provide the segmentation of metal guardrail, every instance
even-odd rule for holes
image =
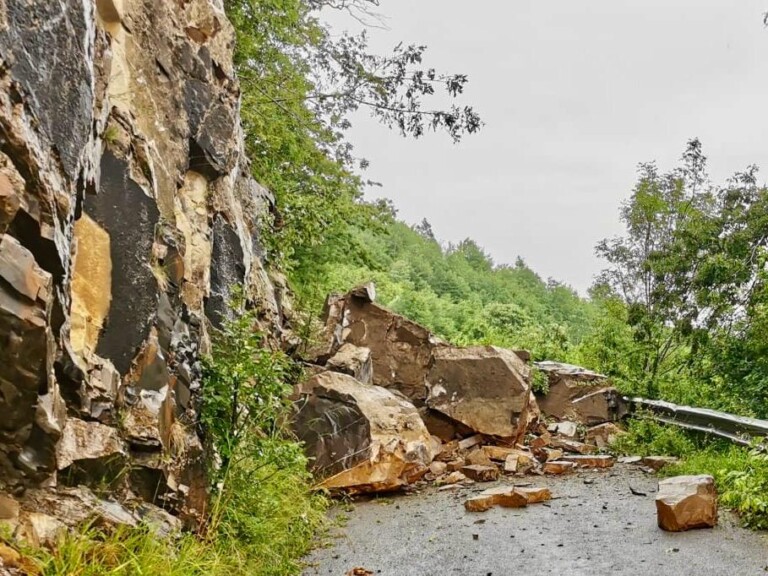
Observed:
[[[650,400],[637,398],[624,398],[633,411],[639,408],[647,410],[652,413],[655,420],[687,429],[715,435],[729,440],[740,445],[751,446],[768,437],[768,421],[734,415],[714,410],[677,405],[664,401]]]

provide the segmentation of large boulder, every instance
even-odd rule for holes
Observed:
[[[661,480],[656,498],[657,517],[659,527],[667,531],[675,532],[698,528],[714,527],[717,522],[717,504],[716,491],[713,477],[708,475],[698,475],[696,476],[678,476]]]
[[[363,383],[346,374],[331,372],[323,372],[312,377],[300,387],[302,393],[297,403],[297,412],[294,425],[297,436],[303,442],[316,474],[323,479],[318,486],[334,491],[338,490],[352,494],[396,490],[414,481],[427,473],[435,453],[435,446],[415,407],[405,399],[381,387]]]
[[[512,351],[489,346],[464,348],[440,347],[435,350],[433,364],[427,376],[428,395],[427,405],[479,433],[505,438],[518,439],[523,435],[528,424],[528,411],[532,410],[528,366]]]
[[[547,375],[549,384],[547,393],[537,398],[542,413],[549,417],[577,422],[588,425],[595,425],[620,419],[627,413],[627,408],[620,393],[611,386],[607,377],[578,366],[562,363],[547,361],[535,363],[536,367]]]
[[[375,290],[371,285],[365,285],[354,289],[343,296],[331,294],[326,301],[324,313],[324,327],[321,342],[306,353],[307,359],[323,365],[347,344],[369,349],[372,361],[372,384],[395,390],[405,395],[418,407],[423,406],[427,395],[425,380],[431,363],[433,350],[440,342],[424,327],[373,302]]]

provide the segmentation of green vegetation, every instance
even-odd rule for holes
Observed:
[[[721,504],[736,511],[745,526],[757,529],[768,529],[768,455],[763,451],[734,445],[724,440],[689,434],[678,428],[663,425],[641,416],[628,422],[628,435],[621,438],[612,447],[618,454],[655,455],[664,454],[681,458],[680,463],[662,469],[661,474],[667,476],[687,474],[711,474],[715,479]]]
[[[360,281],[375,280],[377,287],[377,297],[381,303],[430,328],[439,336],[458,344],[494,344],[507,347],[531,349],[536,358],[569,358],[572,347],[582,339],[592,320],[593,308],[570,288],[553,281],[545,282],[520,260],[513,266],[495,266],[489,256],[474,242],[468,239],[456,245],[441,247],[431,234],[427,222],[413,228],[395,220],[392,214],[387,221],[374,230],[349,229],[357,248],[336,259],[333,246],[327,246],[328,252],[316,251],[317,263],[310,279],[298,277],[299,298],[317,310],[325,294],[331,291],[343,291]]]
[[[757,183],[757,169],[751,166],[722,185],[711,184],[706,170],[707,164],[698,140],[690,141],[678,168],[662,175],[653,164],[643,164],[633,194],[620,213],[627,231],[625,236],[600,242],[598,252],[610,264],[592,290],[593,301],[602,309],[596,328],[585,340],[584,359],[617,380],[630,393],[761,417],[768,417],[768,365],[766,361],[766,306],[768,302],[766,259],[768,243],[768,190]]]

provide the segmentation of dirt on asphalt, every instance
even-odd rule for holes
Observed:
[[[430,487],[419,493],[381,497],[337,507],[335,514],[347,515],[344,527],[334,529],[325,542],[310,555],[304,576],[332,575],[343,576],[357,566],[383,576],[493,576],[524,575],[602,576],[615,575],[640,576],[750,576],[768,573],[768,536],[740,528],[735,516],[722,510],[717,528],[669,534],[657,528],[654,498],[658,479],[626,464],[604,471],[583,471],[563,477],[506,478],[500,482],[445,492]],[[463,502],[468,497],[495,485],[512,483],[544,485],[552,489],[553,501],[517,509],[495,508],[482,514],[465,512]]]

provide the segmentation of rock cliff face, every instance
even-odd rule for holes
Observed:
[[[234,32],[219,0],[0,0],[0,491],[19,497],[38,489],[117,481],[116,490],[192,519],[207,505],[201,443],[196,431],[195,394],[200,384],[200,355],[209,348],[208,331],[228,314],[227,303],[235,285],[244,284],[247,298],[262,311],[263,329],[279,338],[281,311],[261,256],[258,230],[272,203],[269,193],[251,178],[243,150],[239,116],[239,89],[233,66]]]

